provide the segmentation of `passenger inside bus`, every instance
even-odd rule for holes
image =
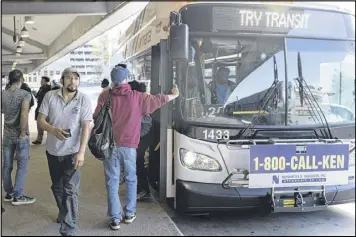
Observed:
[[[225,104],[230,95],[234,90],[236,88],[236,84],[233,82],[229,80],[230,69],[226,67],[222,66],[217,69],[215,80],[212,80],[209,86],[212,94],[212,104]]]

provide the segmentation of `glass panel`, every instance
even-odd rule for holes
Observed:
[[[255,120],[255,124],[272,125],[285,125],[284,87],[285,83],[284,54],[284,46],[283,39],[246,38],[242,39],[204,38],[206,39],[196,39],[201,51],[200,55],[202,63],[203,72],[199,72],[199,67],[195,67],[196,61],[190,63],[187,70],[186,87],[183,91],[184,99],[182,111],[183,115],[187,120],[192,121],[219,124],[248,124]],[[199,54],[197,50],[191,49],[191,54],[199,59]],[[274,56],[276,60],[276,83],[272,88],[275,78],[275,73]],[[259,110],[266,100],[268,102],[261,111]],[[204,75],[204,82],[199,79],[201,74]],[[254,120],[255,117],[259,118]]]
[[[288,123],[289,125],[321,124],[322,115],[315,103],[314,97],[329,123],[336,123],[355,122],[355,49],[354,42],[343,41],[321,40],[287,39],[287,46],[288,81],[289,81],[288,89],[289,107]],[[306,83],[306,86],[300,86],[296,78],[301,75],[298,75],[298,53],[300,54],[301,70],[302,76]]]

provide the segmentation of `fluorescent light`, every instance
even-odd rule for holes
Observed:
[[[25,23],[28,24],[34,24],[35,23],[32,16],[25,16]]]
[[[21,53],[22,51],[22,47],[18,46],[17,45],[16,51],[17,53]]]
[[[21,31],[21,37],[26,38],[24,37],[29,37],[29,33],[26,28],[25,25]]]
[[[19,46],[23,47],[25,44],[25,42],[22,37],[20,37],[19,42]]]

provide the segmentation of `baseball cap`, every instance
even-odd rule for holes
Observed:
[[[127,78],[129,74],[129,71],[126,67],[126,65],[119,65],[121,64],[117,65],[112,69],[110,76],[111,74],[111,81],[115,83],[121,83]]]
[[[73,74],[77,74],[77,75],[80,79],[80,75],[76,69],[70,67],[65,69],[64,70],[62,73],[62,77],[66,76],[64,75]]]

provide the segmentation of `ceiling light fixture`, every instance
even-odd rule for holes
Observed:
[[[17,53],[21,53],[22,51],[22,47],[18,46],[17,45],[16,51]]]
[[[21,31],[21,37],[25,38],[28,37],[29,37],[29,33],[26,28],[25,25]]]
[[[25,16],[25,24],[34,24],[35,23],[33,17],[31,16]]]
[[[19,46],[23,47],[25,44],[25,42],[22,37],[20,37],[19,42]]]

